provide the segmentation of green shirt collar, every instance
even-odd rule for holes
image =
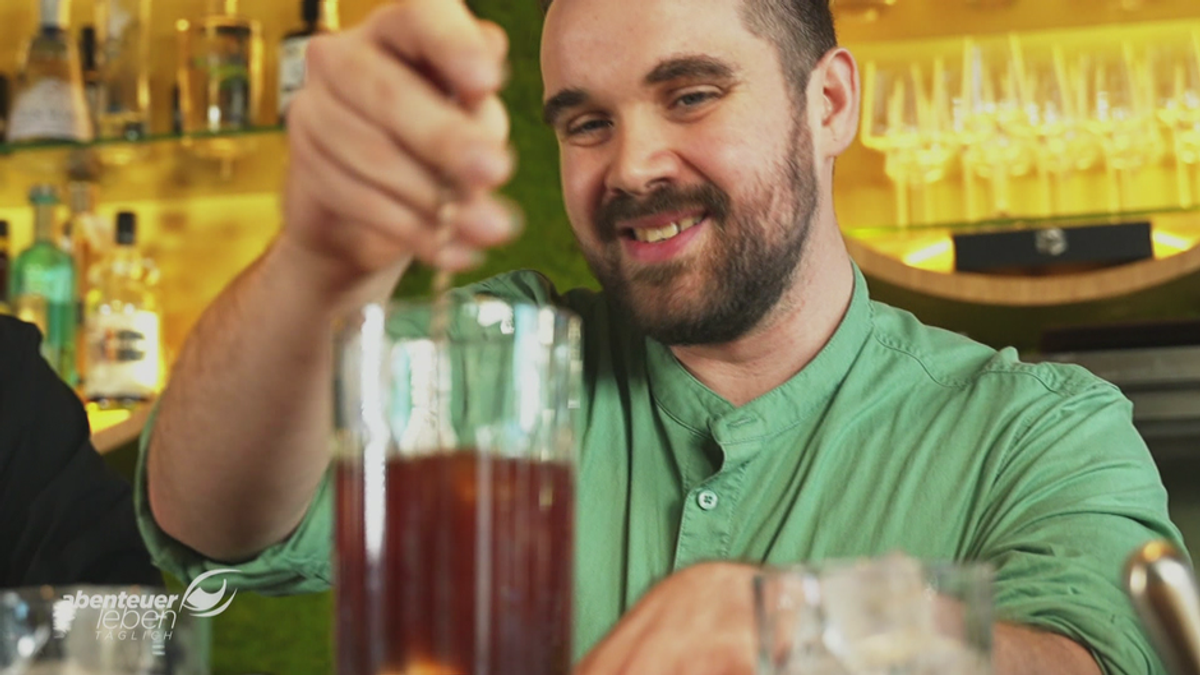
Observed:
[[[699,433],[712,436],[724,449],[727,461],[735,460],[741,445],[748,451],[758,445],[755,441],[777,434],[814,419],[814,413],[826,405],[851,368],[871,331],[871,304],[865,279],[858,267],[854,264],[854,288],[850,304],[834,335],[811,362],[786,382],[740,408],[736,407],[695,378],[675,357],[667,346],[646,337],[648,377],[654,399],[660,410],[681,424]]]

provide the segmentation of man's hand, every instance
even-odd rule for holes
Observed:
[[[752,580],[758,570],[752,566],[721,562],[700,564],[674,574],[653,588],[575,670],[575,675],[606,675],[618,673],[689,673],[695,675],[740,675],[753,673],[756,649]]]
[[[511,239],[510,215],[491,195],[513,170],[508,151],[508,119],[497,93],[504,81],[507,40],[500,27],[477,19],[457,0],[405,0],[387,3],[354,30],[315,38],[308,47],[307,81],[288,110],[289,165],[284,202],[284,228],[272,247],[211,304],[190,335],[162,401],[147,457],[148,497],[155,518],[166,533],[213,560],[241,561],[288,537],[305,516],[329,463],[333,322],[357,303],[385,298],[413,257],[454,271],[470,264],[476,251]],[[452,226],[450,238],[436,227]]]
[[[476,263],[478,250],[505,242],[514,234],[509,212],[490,193],[509,178],[513,167],[508,148],[508,117],[497,93],[503,84],[508,41],[500,26],[474,18],[463,2],[451,0],[404,0],[385,5],[352,30],[314,38],[307,51],[307,81],[288,111],[290,162],[285,200],[285,228],[279,244],[316,284],[314,290],[340,293],[376,273],[391,270],[413,258],[455,271]],[[435,230],[440,216],[453,227],[453,238],[444,242]],[[451,194],[456,200],[449,214],[441,208]]]
[[[587,656],[576,669],[573,675],[603,675],[633,673],[687,673],[699,675],[749,675],[754,672],[757,647],[752,580],[759,568],[735,563],[719,562],[699,564],[672,575],[652,589]],[[997,674],[1018,674],[1052,673],[1056,675],[1100,673],[1097,664],[1085,648],[1062,636],[1014,625],[996,623],[993,665]]]

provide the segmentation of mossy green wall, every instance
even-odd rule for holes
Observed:
[[[509,32],[512,79],[503,94],[509,110],[512,126],[512,139],[518,155],[518,169],[513,180],[503,192],[520,204],[525,216],[526,231],[516,242],[504,248],[490,252],[484,265],[461,278],[460,282],[469,282],[514,269],[529,268],[543,272],[561,289],[596,285],[575,245],[562,202],[558,166],[558,151],[554,136],[541,120],[542,90],[539,61],[541,14],[536,0],[471,0],[470,4],[479,15],[499,23]],[[397,290],[398,296],[428,295],[432,274],[426,269],[418,269],[408,275]]]

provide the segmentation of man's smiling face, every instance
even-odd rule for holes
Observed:
[[[810,126],[802,99],[785,79],[776,45],[746,28],[741,11],[743,0],[556,0],[546,18],[541,52],[547,117],[559,140],[564,197],[572,227],[591,268],[620,310],[650,335],[667,344],[717,344],[733,340],[755,327],[779,300],[795,274],[818,198]]]

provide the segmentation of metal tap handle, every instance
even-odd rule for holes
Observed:
[[[1126,583],[1129,594],[1148,634],[1154,643],[1164,663],[1173,675],[1200,675],[1200,591],[1193,571],[1182,554],[1167,541],[1151,541],[1130,555],[1126,568]]]

